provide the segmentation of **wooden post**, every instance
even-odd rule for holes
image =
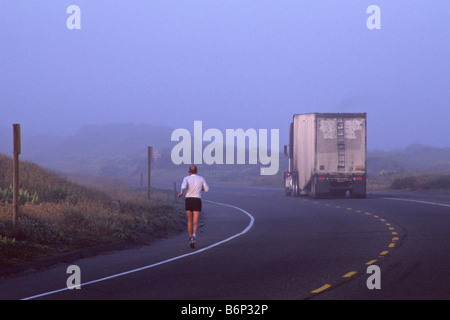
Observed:
[[[149,146],[148,149],[148,179],[147,200],[150,200],[150,195],[151,177],[151,170],[152,152],[152,147]]]
[[[13,168],[13,227],[15,231],[17,228],[17,224],[19,212],[19,155],[21,152],[20,124],[13,124],[14,151]]]
[[[175,201],[177,199],[177,195],[176,182],[173,182],[173,189]]]

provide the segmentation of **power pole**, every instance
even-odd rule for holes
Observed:
[[[147,200],[150,200],[150,195],[151,177],[151,170],[152,152],[152,147],[149,146],[148,149],[148,177],[147,196]]]
[[[20,128],[20,124],[13,124],[13,140],[14,148],[13,171],[13,229],[17,231],[17,224],[19,212],[19,155],[21,152],[21,143]]]

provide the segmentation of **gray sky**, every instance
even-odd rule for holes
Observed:
[[[287,130],[293,114],[315,112],[368,112],[368,148],[389,150],[417,143],[450,148],[449,119],[450,111],[450,0],[361,0],[355,1],[339,0],[204,0],[86,1],[6,0],[0,5],[0,91],[1,127],[21,123],[23,130],[68,135],[73,134],[84,124],[128,123],[161,125],[193,131],[193,120],[202,120],[204,128],[280,129],[280,146],[287,143]],[[81,30],[69,30],[66,25],[67,6],[77,4],[81,10]],[[381,8],[381,30],[370,30],[366,27],[367,9],[373,3]]]

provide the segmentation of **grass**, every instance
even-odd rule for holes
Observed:
[[[434,189],[446,190],[450,189],[450,174],[409,174],[407,175],[402,175],[395,178],[390,185],[390,189],[395,190],[436,190]]]
[[[147,200],[141,190],[120,182],[103,179],[97,184],[91,178],[88,186],[71,182],[54,173],[28,162],[20,162],[20,186],[22,194],[17,230],[13,230],[12,219],[13,206],[9,191],[12,183],[12,159],[0,153],[0,266],[9,266],[26,261],[92,246],[136,238],[142,235],[153,235],[162,231],[175,232],[180,230],[180,225],[184,224],[184,211],[180,203],[173,201],[173,192],[161,190],[152,190],[151,200]]]

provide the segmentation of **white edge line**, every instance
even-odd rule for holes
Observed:
[[[396,200],[401,201],[405,201],[421,203],[435,205],[447,207],[450,207],[450,205],[449,204],[439,203],[431,202],[427,201],[413,200],[409,199],[395,198],[390,198],[386,197],[383,199]]]
[[[98,279],[86,282],[76,286],[77,287],[85,286],[91,284],[100,282],[137,272],[154,267],[170,262],[203,252],[217,246],[227,242],[248,232],[252,227],[254,223],[254,218],[251,214],[244,210],[238,207],[231,205],[217,202],[209,200],[203,200],[203,201],[236,209],[246,214],[250,219],[250,223],[243,231],[228,238],[212,244],[206,247],[196,251],[178,256],[161,261],[153,264],[138,268],[105,277]],[[35,295],[25,298],[20,300],[29,300],[53,294],[76,288],[75,286],[71,286],[52,291],[47,292]]]

